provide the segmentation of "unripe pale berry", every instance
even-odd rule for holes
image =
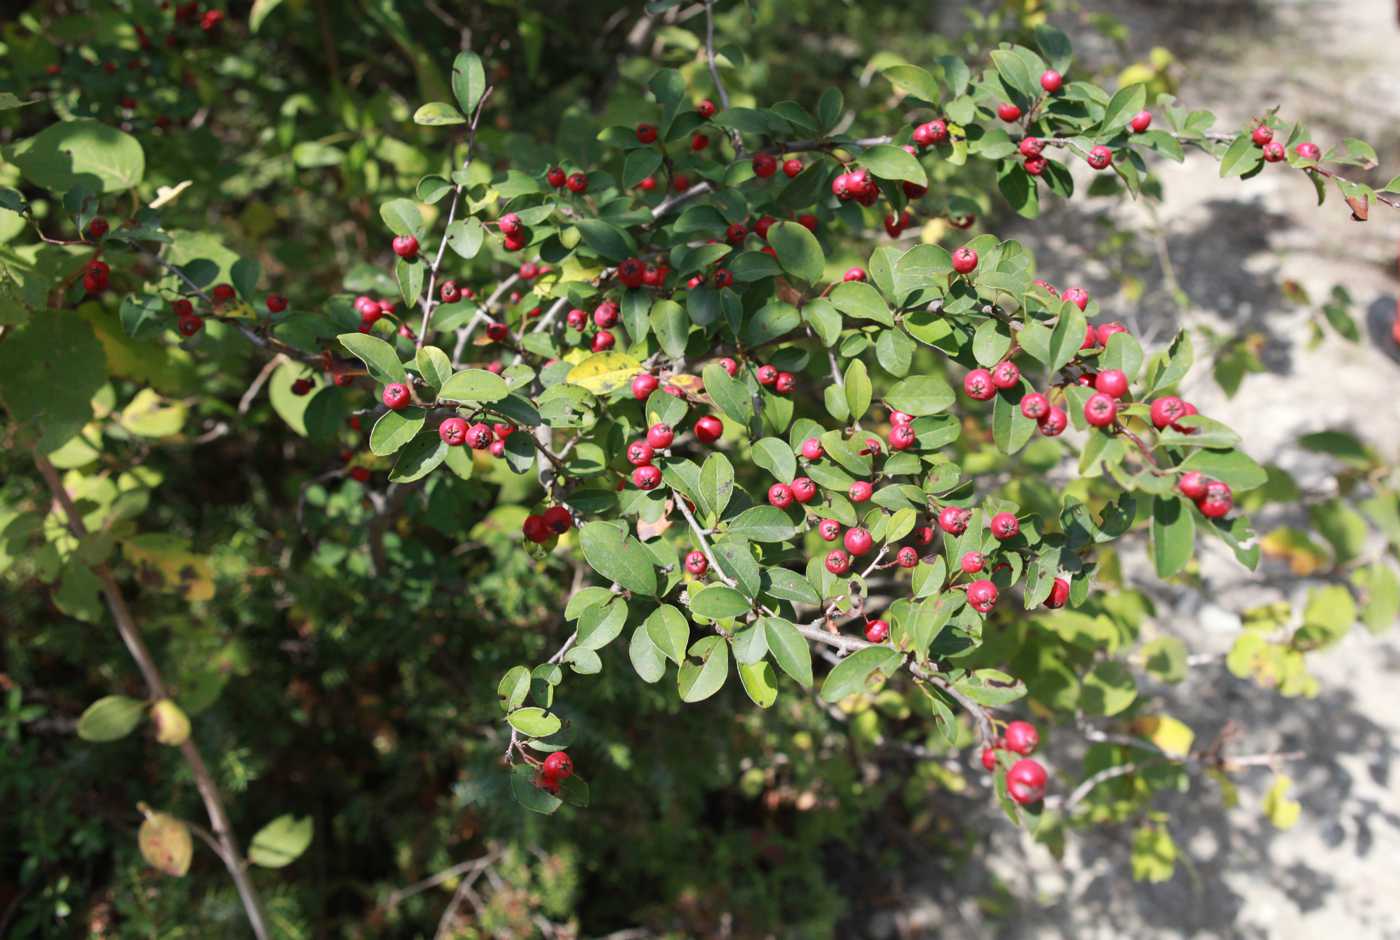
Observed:
[[[1060,72],[1053,69],[1048,69],[1040,76],[1040,84],[1044,91],[1050,94],[1054,94],[1059,91],[1063,83],[1063,78]]]
[[[798,503],[804,504],[815,498],[817,491],[816,484],[808,477],[796,477],[790,485],[793,497]]]
[[[793,503],[794,499],[791,487],[784,483],[778,482],[770,486],[767,494],[768,502],[773,506],[780,509],[786,509]]]
[[[395,254],[407,261],[417,257],[419,249],[418,240],[412,235],[401,235],[395,237],[392,242],[392,249]]]
[[[1043,798],[1048,776],[1043,766],[1036,760],[1024,758],[1019,760],[1007,771],[1006,782],[1008,794],[1017,804],[1026,805],[1038,802]]]
[[[985,558],[980,552],[974,551],[970,551],[963,554],[960,560],[960,566],[963,573],[972,574],[982,571],[985,563]]]
[[[1056,609],[1062,608],[1069,599],[1070,585],[1066,579],[1056,578],[1053,583],[1051,590],[1044,603],[1047,608]]]
[[[850,486],[848,492],[848,496],[853,503],[862,503],[868,501],[873,494],[873,487],[868,481],[855,481]]]
[[[410,390],[406,384],[394,382],[386,385],[381,396],[381,400],[385,407],[391,410],[398,410],[403,408],[411,402],[412,396]]]
[[[659,381],[656,376],[649,373],[643,373],[635,376],[631,384],[631,389],[634,399],[644,402],[659,386]]]
[[[912,568],[918,565],[919,558],[918,551],[911,546],[902,546],[896,554],[896,563],[903,568]]]
[[[1007,360],[997,364],[990,372],[992,384],[998,389],[1009,389],[1014,387],[1020,382],[1021,374],[1018,366],[1013,362]]]
[[[694,429],[697,439],[702,443],[709,444],[719,439],[723,432],[723,424],[717,417],[706,415],[696,421]]]
[[[1027,418],[1038,421],[1048,415],[1051,406],[1048,397],[1038,392],[1031,392],[1024,395],[1020,401],[1020,412]]]
[[[974,609],[984,614],[990,612],[994,607],[998,597],[997,589],[991,580],[982,579],[971,582],[967,588],[967,599],[969,604]]]
[[[1098,373],[1094,382],[1095,389],[1116,399],[1121,397],[1127,392],[1129,383],[1125,373],[1117,369],[1108,369]]]
[[[979,368],[971,371],[965,376],[963,385],[965,393],[974,400],[985,401],[995,397],[996,391],[992,375],[987,369]]]
[[[1101,428],[1112,424],[1116,418],[1117,412],[1117,401],[1110,396],[1101,392],[1097,392],[1088,399],[1084,407],[1084,415],[1086,422],[1092,426]]]
[[[661,481],[661,471],[653,465],[637,466],[632,473],[633,483],[639,488],[645,490],[654,489]]]
[[[948,505],[940,511],[938,517],[938,525],[943,531],[956,536],[966,531],[968,518],[971,514],[970,510]]]
[[[1064,409],[1057,406],[1052,406],[1045,416],[1038,421],[1038,429],[1043,436],[1050,437],[1058,436],[1066,430],[1068,425],[1068,416]]]
[[[868,622],[865,631],[865,637],[868,642],[876,644],[885,642],[889,635],[889,624],[885,621],[877,619]]]
[[[443,420],[439,426],[438,431],[441,439],[450,446],[460,446],[465,443],[469,425],[465,419],[458,416],[452,416]]]
[[[657,450],[664,450],[670,447],[674,439],[674,432],[670,425],[663,423],[656,423],[649,428],[647,434],[647,442]]]
[[[816,438],[809,438],[804,440],[801,446],[801,452],[803,457],[810,461],[820,460],[824,452],[820,441]]]
[[[973,250],[965,246],[955,250],[952,254],[951,259],[954,270],[961,274],[968,274],[976,268],[978,263],[978,254]]]
[[[1035,751],[1039,743],[1038,730],[1029,722],[1017,720],[1009,723],[1006,728],[1004,736],[1006,749],[1027,757]]]
[[[873,539],[869,531],[863,528],[857,527],[846,530],[843,539],[843,543],[847,551],[852,555],[858,557],[868,553],[873,546]]]
[[[825,566],[828,571],[835,575],[842,575],[849,571],[850,565],[850,556],[843,550],[839,549],[835,549],[827,554],[825,561]]]
[[[630,443],[626,452],[626,459],[634,466],[642,466],[651,464],[654,458],[655,450],[648,442],[640,440]]]
[[[1113,156],[1111,149],[1103,145],[1099,145],[1092,148],[1087,155],[1086,160],[1090,167],[1096,170],[1103,170],[1110,166],[1112,162]]]
[[[841,529],[840,523],[833,519],[823,519],[818,526],[818,532],[821,538],[826,541],[833,541],[840,535]]]
[[[685,558],[684,562],[684,566],[687,572],[697,577],[703,576],[708,571],[708,560],[702,551],[696,550],[688,553]]]
[[[992,516],[989,522],[989,528],[996,539],[1003,541],[1014,537],[1020,533],[1019,521],[1013,513],[1007,512],[1001,512]]]

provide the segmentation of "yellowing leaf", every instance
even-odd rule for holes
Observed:
[[[1292,527],[1281,527],[1270,532],[1260,539],[1260,548],[1266,557],[1283,559],[1287,561],[1292,572],[1297,575],[1304,576],[1311,574],[1330,562],[1329,554],[1309,539],[1305,533]]]
[[[1184,757],[1188,755],[1194,740],[1194,733],[1190,727],[1170,716],[1141,716],[1132,723],[1133,731],[1150,741],[1166,753],[1175,757]]]
[[[188,551],[184,540],[176,536],[148,533],[123,541],[123,550],[128,560],[154,574],[165,589],[180,592],[190,602],[211,600],[215,593],[211,567],[206,557],[194,554]]]
[[[131,433],[142,437],[157,438],[174,436],[179,433],[187,416],[187,409],[182,403],[169,404],[153,389],[143,388],[122,411],[120,422],[125,429]]]
[[[623,387],[641,370],[641,363],[626,353],[612,351],[593,354],[572,368],[566,379],[568,383],[582,387],[596,395],[604,395]]]
[[[1301,803],[1287,798],[1287,794],[1292,785],[1291,778],[1286,775],[1278,775],[1265,797],[1263,807],[1265,815],[1276,828],[1285,831],[1297,823],[1301,812]]]

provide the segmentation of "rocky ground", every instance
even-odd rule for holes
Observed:
[[[1295,828],[1278,832],[1260,814],[1270,772],[1260,768],[1243,779],[1238,807],[1223,810],[1216,787],[1204,781],[1165,805],[1182,857],[1172,880],[1155,886],[1131,880],[1127,830],[1074,836],[1063,863],[1004,825],[990,827],[989,868],[931,871],[915,902],[872,920],[870,936],[1133,938],[1400,938],[1400,708],[1393,693],[1400,675],[1400,629],[1375,637],[1358,626],[1342,644],[1309,660],[1322,688],[1314,700],[1286,699],[1230,676],[1220,659],[1238,633],[1239,611],[1280,596],[1298,602],[1309,586],[1275,562],[1248,573],[1221,549],[1211,551],[1202,590],[1154,587],[1158,628],[1180,635],[1199,658],[1184,684],[1154,691],[1164,710],[1187,722],[1206,741],[1231,718],[1247,729],[1237,751],[1303,751],[1288,767],[1304,812]],[[1271,170],[1248,182],[1220,179],[1214,161],[1200,156],[1161,169],[1167,198],[1157,213],[1165,249],[1190,305],[1185,313],[1171,300],[1147,210],[1080,199],[1016,233],[1033,245],[1046,276],[1060,284],[1081,283],[1140,335],[1167,341],[1181,321],[1263,334],[1267,373],[1248,377],[1236,397],[1227,400],[1205,370],[1197,369],[1187,396],[1240,431],[1250,454],[1286,468],[1310,491],[1333,488],[1329,459],[1298,448],[1298,435],[1328,428],[1349,429],[1390,459],[1400,462],[1400,356],[1388,333],[1396,306],[1400,213],[1377,206],[1369,223],[1355,223],[1334,191],[1319,210],[1312,187],[1299,173]],[[1132,26],[1131,56],[1165,45],[1180,58],[1181,101],[1215,111],[1227,130],[1275,105],[1307,122],[1323,147],[1347,135],[1361,136],[1375,146],[1388,173],[1369,180],[1381,184],[1400,170],[1400,29],[1393,0],[1210,0],[1084,0],[1089,11],[1111,11]],[[1337,283],[1350,289],[1366,334],[1359,345],[1332,336],[1310,348],[1307,310],[1286,304],[1280,285],[1292,278],[1319,300]],[[1094,255],[1110,224],[1137,231],[1143,294],[1133,303],[1120,292],[1117,264]],[[1292,519],[1286,508],[1257,520],[1263,530]],[[1073,767],[1073,747],[1049,757]]]

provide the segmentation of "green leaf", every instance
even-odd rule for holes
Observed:
[[[876,177],[890,180],[909,181],[925,187],[928,182],[927,175],[916,157],[907,152],[901,147],[890,144],[881,144],[864,151],[859,155],[860,163]]]
[[[455,57],[452,68],[452,90],[463,113],[469,115],[473,113],[486,89],[486,82],[483,64],[479,56],[470,51],[462,51]]]
[[[256,34],[267,16],[282,4],[283,0],[254,0],[249,16],[249,31]]]
[[[707,636],[695,642],[689,650],[689,657],[681,664],[678,675],[678,687],[682,701],[689,703],[701,701],[715,694],[723,685],[728,676],[729,647],[722,636]],[[691,657],[700,660],[698,664],[692,661]]]
[[[312,842],[314,831],[312,816],[297,817],[288,814],[276,818],[257,832],[253,838],[248,855],[249,861],[262,867],[271,868],[282,868],[292,863],[305,852]]]
[[[624,164],[622,183],[624,188],[630,189],[638,185],[642,180],[656,172],[660,167],[662,160],[661,154],[654,148],[640,148],[629,151]],[[689,272],[677,272],[683,274]]]
[[[691,609],[696,615],[710,619],[722,619],[740,617],[750,610],[750,602],[739,592],[724,585],[711,585],[696,593],[691,600]]]
[[[523,703],[530,689],[530,671],[526,666],[518,665],[508,670],[499,683],[497,690],[498,704],[507,712],[517,708]]]
[[[508,723],[519,732],[529,737],[548,737],[561,729],[562,721],[555,715],[542,708],[532,706],[518,709],[510,713],[507,717]]]
[[[1154,498],[1152,524],[1152,553],[1158,575],[1163,578],[1172,576],[1183,570],[1189,562],[1194,552],[1195,522],[1192,514],[1182,499],[1174,496],[1158,496]]]
[[[406,378],[406,372],[393,347],[384,341],[373,336],[356,332],[341,334],[337,337],[342,346],[364,363],[371,377],[378,383],[404,382]]]
[[[669,604],[663,604],[650,614],[643,624],[652,643],[668,658],[679,665],[683,661],[689,641],[690,625],[686,618],[679,609]]]
[[[837,702],[850,695],[865,691],[874,681],[880,681],[892,674],[902,665],[904,656],[896,650],[883,646],[872,646],[857,650],[840,661],[825,678],[819,694],[822,701]]]
[[[870,405],[873,393],[873,388],[864,363],[858,359],[852,359],[847,368],[843,386],[851,420],[857,422],[864,416]]]
[[[651,555],[641,543],[613,524],[594,521],[583,524],[579,532],[579,539],[586,562],[602,577],[630,591],[653,597],[657,589],[656,572]]]
[[[1174,873],[1178,851],[1169,831],[1165,827],[1146,823],[1133,832],[1130,860],[1133,880],[1139,882],[1162,883],[1170,880]]]
[[[1131,118],[1143,109],[1146,103],[1146,84],[1136,83],[1119,89],[1114,95],[1105,109],[1104,118],[1099,127],[1098,134],[1105,135],[1127,125]]]
[[[510,775],[512,795],[521,806],[530,811],[545,815],[554,814],[563,804],[563,800],[536,785],[537,771],[527,764],[521,764],[513,768]],[[572,782],[576,777],[569,777],[563,783]]]
[[[145,167],[144,152],[137,138],[95,120],[83,119],[52,124],[34,136],[21,140],[5,150],[8,160],[19,168],[24,177],[36,186],[65,194],[81,185],[93,192],[117,192],[133,188],[143,181]]]
[[[380,215],[387,228],[396,235],[411,235],[421,238],[424,230],[424,222],[417,203],[405,198],[397,198],[380,205]]]
[[[428,475],[447,459],[450,448],[435,430],[427,433],[420,434],[402,448],[389,476],[390,482],[401,483],[413,482]]]
[[[1381,633],[1393,627],[1400,613],[1400,578],[1392,567],[1382,560],[1371,565],[1357,570],[1352,574],[1352,582],[1360,593],[1362,598],[1361,620],[1372,633]]]
[[[881,73],[899,91],[930,104],[936,104],[939,100],[936,81],[930,73],[920,67],[904,64],[883,69]]]
[[[411,407],[398,411],[386,411],[375,423],[370,435],[369,443],[371,452],[378,456],[390,456],[411,441],[423,427],[425,422],[425,413],[422,408]]]
[[[758,346],[777,338],[797,328],[801,322],[801,316],[793,305],[778,300],[772,300],[746,319],[742,329],[742,340],[748,346]]]
[[[650,324],[664,353],[670,356],[677,357],[683,355],[689,335],[691,323],[684,308],[674,301],[668,300],[660,300],[655,303],[650,312]]]
[[[649,684],[657,682],[664,676],[666,657],[653,641],[644,625],[640,625],[634,629],[628,650],[629,659],[639,677]]]
[[[954,392],[942,375],[930,373],[911,376],[895,384],[885,396],[886,403],[891,407],[917,417],[941,412],[950,407],[955,399]]]
[[[1049,367],[1052,372],[1063,368],[1079,351],[1086,335],[1086,317],[1075,304],[1065,302],[1061,304],[1062,310],[1059,320],[1051,334],[1049,353]]]
[[[999,391],[993,402],[993,438],[998,449],[1007,454],[1016,453],[1028,443],[1036,430],[1036,423],[1022,413],[1019,407],[1019,400],[1024,391],[1020,386]]]
[[[754,464],[770,472],[777,481],[790,484],[796,475],[797,465],[795,456],[791,447],[779,438],[765,437],[756,442],[753,447],[752,458]]]
[[[774,224],[769,230],[768,241],[777,253],[779,262],[783,269],[794,276],[810,282],[821,280],[825,265],[825,257],[819,241],[806,227],[796,222],[782,221]]]
[[[444,351],[432,345],[426,345],[419,349],[416,355],[415,364],[417,370],[427,384],[435,390],[439,389],[452,375],[450,360]]]
[[[485,228],[477,218],[457,219],[445,229],[444,236],[453,252],[465,260],[470,260],[476,257],[484,243]]]
[[[605,647],[620,634],[626,622],[629,610],[627,602],[621,597],[605,605],[590,607],[578,618],[576,649],[595,650]]]
[[[808,580],[800,574],[787,568],[773,566],[763,570],[766,578],[763,590],[767,594],[776,599],[815,606],[821,603],[821,596],[812,586]]]
[[[1126,665],[1115,660],[1103,660],[1096,664],[1084,678],[1081,685],[1080,706],[1087,714],[1107,716],[1116,715],[1130,706],[1137,697],[1137,689],[1132,673]]]
[[[776,686],[776,673],[765,659],[750,663],[738,662],[737,666],[742,685],[749,698],[761,708],[769,708],[776,700],[778,694]]]
[[[87,320],[77,316],[48,315],[35,318],[17,329],[7,329],[0,347],[0,398],[13,421],[34,425],[41,434],[39,449],[42,453],[50,453],[77,435],[93,416],[91,400],[107,380],[107,363],[103,348]]]
[[[810,649],[806,640],[793,624],[781,618],[767,617],[759,620],[765,631],[768,647],[779,667],[804,688],[811,688],[813,679]]]
[[[608,261],[619,262],[632,256],[635,252],[635,244],[630,235],[618,227],[600,219],[585,218],[577,220],[575,224],[586,246],[595,254]]]
[[[413,121],[417,124],[425,126],[436,126],[453,125],[466,123],[466,118],[451,104],[444,102],[430,102],[418,107],[413,116]]]
[[[497,402],[509,396],[509,389],[504,379],[498,375],[483,369],[469,369],[454,374],[443,384],[439,391],[439,398],[444,400],[483,403]]]
[[[1254,145],[1249,134],[1241,134],[1235,139],[1222,156],[1219,173],[1222,178],[1244,175],[1262,165],[1262,150]]]
[[[1237,493],[1248,491],[1264,485],[1268,478],[1267,473],[1261,466],[1245,453],[1235,450],[1224,451],[1203,449],[1187,457],[1178,467],[1183,472],[1194,470],[1226,483]]]
[[[705,461],[701,468],[696,495],[699,499],[699,508],[702,514],[709,519],[717,519],[728,505],[733,493],[735,477],[733,466],[722,453],[713,452]]]
[[[81,739],[92,742],[108,742],[118,740],[129,734],[139,723],[146,706],[143,701],[119,695],[100,698],[85,709],[77,721],[76,732]]]
[[[726,415],[745,426],[753,416],[752,400],[747,387],[744,382],[729,376],[723,367],[717,363],[710,363],[703,368],[702,377],[705,389],[715,403]]]
[[[874,287],[866,283],[853,281],[840,283],[831,293],[830,302],[835,308],[848,316],[875,321],[886,326],[892,326],[894,321],[890,313],[889,306]]]
[[[991,707],[999,707],[1020,699],[1026,695],[1026,687],[1021,680],[995,669],[977,669],[953,683],[960,693],[980,704]]]
[[[787,514],[773,506],[755,506],[746,510],[728,522],[727,531],[732,535],[759,542],[778,542],[793,538],[797,530]]]

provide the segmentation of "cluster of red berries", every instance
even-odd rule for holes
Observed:
[[[573,527],[573,518],[569,510],[560,504],[550,507],[540,514],[529,514],[522,524],[522,533],[527,540],[537,543],[544,543],[557,536],[567,532]]]
[[[557,794],[563,780],[573,776],[574,772],[573,762],[566,751],[558,751],[551,754],[541,763],[535,781],[535,786],[552,794]]]
[[[879,196],[879,188],[875,180],[866,168],[858,168],[840,173],[831,182],[831,192],[842,202],[855,201],[864,206],[872,206]]]
[[[1233,496],[1230,487],[1224,482],[1212,479],[1196,471],[1188,471],[1182,475],[1178,482],[1179,491],[1194,502],[1203,515],[1213,519],[1227,515],[1233,507]]]
[[[110,266],[102,260],[95,258],[88,262],[84,270],[83,279],[84,288],[88,294],[99,294],[106,290],[109,284],[110,274]]]
[[[515,431],[515,427],[507,423],[488,424],[482,421],[470,423],[459,415],[452,415],[441,422],[438,427],[439,438],[450,447],[466,445],[473,450],[490,452],[494,456],[503,456],[506,437]],[[386,387],[385,405],[388,404]]]
[[[1003,737],[981,751],[981,763],[986,770],[995,771],[998,766],[997,750],[1006,750],[1022,756],[1008,770],[1006,776],[1007,791],[1012,800],[1021,805],[1027,805],[1039,802],[1044,796],[1048,775],[1043,765],[1028,757],[1037,749],[1039,742],[1038,732],[1032,724],[1024,721],[1012,721],[1007,725]]]
[[[581,195],[587,192],[589,182],[587,175],[580,171],[568,173],[562,168],[556,166],[549,169],[546,174],[546,179],[549,185],[556,189],[567,188],[570,192]],[[508,240],[506,246],[508,250],[517,250],[525,245],[522,241],[517,247],[513,247]]]
[[[675,439],[675,431],[669,424],[658,422],[648,429],[645,437],[629,444],[626,451],[626,459],[633,467],[631,478],[634,485],[643,490],[653,490],[661,483],[662,473],[654,462],[659,452],[668,451]],[[723,423],[711,414],[697,418],[693,429],[697,440],[706,445],[714,443],[723,434]]]
[[[396,319],[397,305],[393,300],[385,299],[375,299],[365,295],[360,295],[355,298],[353,305],[361,319],[358,331],[366,334],[371,333],[379,320],[388,316],[392,322]]]

